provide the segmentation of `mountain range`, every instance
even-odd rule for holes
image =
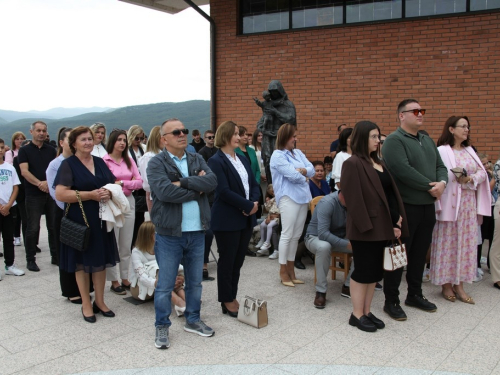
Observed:
[[[56,113],[68,113],[79,108],[72,109],[56,108],[49,114],[29,112],[23,112],[26,117],[9,121],[8,119],[20,112],[0,110],[0,137],[10,144],[12,134],[17,131],[22,131],[29,140],[30,136],[29,130],[32,123],[37,119],[47,123],[51,140],[56,138],[58,129],[64,126],[69,127],[74,127],[82,125],[89,126],[96,122],[101,122],[105,124],[108,134],[113,128],[126,129],[135,124],[142,126],[147,136],[153,126],[159,125],[167,119],[174,117],[179,118],[189,130],[199,129],[201,133],[210,128],[210,102],[202,100],[193,100],[179,103],[159,103],[124,107],[116,109],[97,107],[91,108],[92,112],[85,113],[63,118],[54,118]]]

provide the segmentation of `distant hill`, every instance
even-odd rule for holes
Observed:
[[[8,122],[17,121],[15,120],[37,117],[35,118],[56,119],[60,119],[68,117],[71,117],[91,112],[101,112],[113,110],[113,108],[105,107],[93,107],[89,108],[55,108],[44,111],[25,111],[25,112],[5,110],[0,109],[0,117]]]
[[[180,103],[160,103],[119,108],[110,112],[93,112],[56,120],[48,118],[33,117],[21,119],[4,124],[0,124],[0,138],[9,139],[15,131],[22,131],[29,139],[29,129],[31,124],[36,120],[42,120],[48,124],[49,132],[52,140],[56,137],[58,129],[63,126],[75,127],[81,125],[88,126],[96,122],[103,122],[106,126],[108,134],[113,128],[126,129],[135,124],[142,126],[148,135],[152,127],[159,125],[164,121],[169,118],[175,117],[180,119],[188,129],[192,130],[196,128],[202,133],[210,127],[210,101],[194,100]]]
[[[3,125],[8,123],[8,121],[0,117],[0,125]]]

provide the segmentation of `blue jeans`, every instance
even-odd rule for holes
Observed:
[[[174,288],[179,265],[182,261],[184,268],[185,284],[186,308],[184,315],[188,323],[194,323],[200,321],[200,314],[202,287],[202,280],[205,240],[205,234],[202,230],[193,232],[183,232],[181,237],[168,236],[156,234],[155,248],[155,255],[159,267],[158,280],[154,298],[156,319],[155,326],[171,326],[171,322],[169,318],[171,311],[171,294]]]

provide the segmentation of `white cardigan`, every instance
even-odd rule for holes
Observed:
[[[108,190],[112,193],[112,198],[105,204],[99,205],[104,209],[100,209],[100,213],[99,213],[101,220],[105,220],[107,224],[107,231],[110,232],[115,226],[119,228],[123,227],[124,219],[124,214],[130,211],[130,206],[129,202],[127,198],[124,194],[120,185],[116,184],[106,184],[103,188]]]

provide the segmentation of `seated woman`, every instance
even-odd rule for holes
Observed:
[[[142,223],[139,228],[135,246],[132,251],[129,272],[129,276],[131,284],[130,291],[133,298],[140,300],[148,300],[153,298],[154,291],[157,281],[157,273],[159,269],[156,260],[154,252],[155,238],[155,229],[154,224],[150,221]],[[184,287],[184,274],[182,265],[180,265],[174,290],[172,292],[172,303],[178,316],[182,316],[186,307]]]
[[[312,198],[319,196],[323,196],[327,195],[331,193],[330,187],[327,182],[324,178],[325,176],[324,163],[320,161],[314,161],[312,164],[315,170],[315,174],[309,181],[309,187],[311,192]]]
[[[260,255],[268,255],[271,244],[271,238],[273,234],[273,228],[279,226],[279,222],[280,212],[275,200],[273,187],[270,183],[267,188],[265,208],[268,212],[268,215],[264,221],[260,224],[261,236],[260,240],[255,247],[260,250],[257,253]]]

